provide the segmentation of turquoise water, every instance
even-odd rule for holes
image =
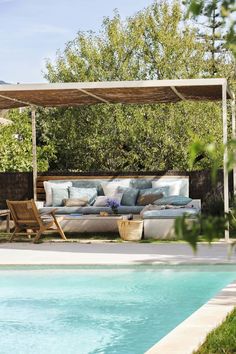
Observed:
[[[139,266],[141,267],[88,268],[62,268],[8,269],[0,269],[0,354],[97,354],[101,353],[108,354],[139,354],[143,353],[176,326],[225,286],[236,278],[236,266],[205,266],[171,267]]]

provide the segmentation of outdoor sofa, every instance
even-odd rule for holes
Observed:
[[[118,214],[125,215],[132,214],[133,218],[142,218],[144,222],[144,238],[164,238],[173,237],[174,224],[176,217],[186,214],[191,216],[190,219],[194,219],[200,211],[201,205],[200,200],[196,200],[188,199],[189,195],[189,176],[137,176],[133,177],[125,176],[116,177],[92,176],[73,176],[69,177],[65,176],[58,177],[48,176],[39,176],[37,183],[37,191],[38,199],[42,201],[38,205],[40,212],[48,212],[56,208],[56,215],[71,216],[71,222],[81,215],[93,215],[97,215],[101,212],[111,213],[111,208],[107,206],[97,206],[97,200],[102,199],[105,195],[111,198],[114,196],[113,192],[118,190],[122,194],[121,203],[117,210]],[[96,195],[89,205],[80,206],[70,202],[70,192],[66,198],[65,189],[70,190],[74,198],[78,190],[85,190],[89,189],[89,192],[95,191]],[[155,205],[155,199],[160,200],[165,197],[171,197],[174,195],[177,200],[185,199],[189,202],[185,205],[171,205],[171,208],[166,209],[167,205],[162,207]],[[94,222],[94,218],[88,219],[84,231],[96,231],[96,226]],[[48,191],[51,187],[51,196],[56,194],[55,190],[59,189],[59,198],[53,201],[48,200]],[[99,226],[99,232],[111,231],[104,222],[104,229]],[[61,205],[66,201],[69,206]],[[77,232],[81,232],[79,226]],[[164,194],[160,197],[160,192]],[[72,201],[76,199],[71,198]]]

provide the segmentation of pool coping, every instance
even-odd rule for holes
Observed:
[[[205,340],[207,335],[224,321],[227,315],[233,310],[236,305],[236,279],[219,292],[216,296],[212,298],[176,327],[148,350],[144,354],[191,354],[198,349]]]

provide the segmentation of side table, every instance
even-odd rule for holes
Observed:
[[[0,217],[5,216],[6,218],[6,229],[7,233],[10,233],[10,210],[6,209],[7,210],[0,210]]]

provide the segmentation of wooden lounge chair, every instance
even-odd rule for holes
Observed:
[[[14,222],[15,224],[15,228],[9,240],[11,242],[16,235],[22,235],[24,234],[29,236],[32,234],[36,235],[33,242],[37,242],[42,234],[46,231],[51,229],[57,230],[63,239],[66,240],[66,237],[59,223],[64,217],[56,217],[55,214],[56,209],[46,213],[40,214],[33,199],[32,200],[20,201],[6,201]]]

